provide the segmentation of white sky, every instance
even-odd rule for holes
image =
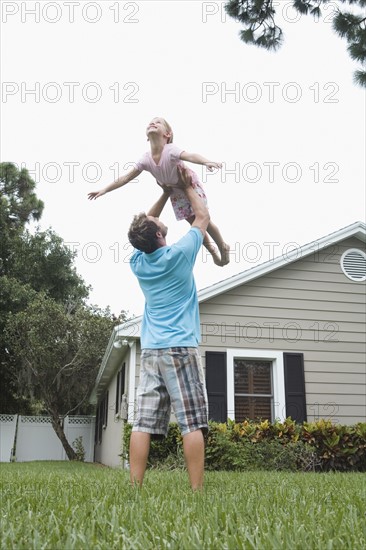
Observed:
[[[201,166],[191,165],[202,177],[209,202],[211,216],[232,248],[232,262],[224,268],[215,267],[204,249],[194,268],[198,290],[283,253],[292,247],[313,241],[356,221],[365,221],[365,91],[351,81],[357,65],[348,55],[345,41],[337,37],[331,29],[331,18],[337,2],[330,2],[320,22],[293,13],[287,0],[278,3],[286,41],[276,54],[243,44],[237,36],[241,26],[224,15],[222,2],[179,1],[79,2],[2,2],[2,160],[26,166],[37,183],[37,194],[46,204],[40,228],[51,227],[78,252],[76,269],[93,288],[90,301],[102,307],[109,305],[116,314],[123,308],[136,315],[142,314],[143,296],[127,262],[131,251],[126,235],[134,213],[148,209],[161,193],[151,175],[143,172],[138,181],[90,203],[86,194],[114,181],[117,166],[121,174],[148,149],[145,133],[146,124],[155,116],[164,116],[173,127],[175,144],[225,164],[221,173],[207,175]],[[174,242],[188,230],[187,222],[177,222],[169,203],[161,217],[169,227],[168,242]]]

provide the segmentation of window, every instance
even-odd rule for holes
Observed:
[[[294,420],[301,423],[307,420],[306,395],[304,368],[304,354],[300,352],[284,352],[275,350],[228,349],[224,351],[206,351],[206,383],[209,406],[209,418],[217,422],[226,422],[228,418],[235,421],[241,421],[245,418],[252,417],[269,418],[273,421],[277,419],[281,421],[290,416]]]
[[[283,352],[275,350],[231,349],[227,349],[227,417],[233,420],[240,421],[241,417],[248,418],[253,413],[255,417],[285,420],[286,416],[286,406]]]
[[[273,415],[272,367],[272,361],[265,361],[249,359],[234,358],[234,383],[235,421],[240,422],[246,419],[257,420],[263,420],[267,419],[272,421]]]

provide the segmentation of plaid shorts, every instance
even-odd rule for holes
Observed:
[[[167,436],[172,406],[182,435],[201,429],[205,435],[208,430],[208,402],[202,366],[197,348],[184,347],[176,348],[154,349],[143,349],[141,355],[140,381],[137,391],[137,409],[133,426],[133,431],[147,432],[154,435]]]

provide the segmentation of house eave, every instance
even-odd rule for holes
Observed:
[[[289,252],[286,257],[282,256],[272,259],[257,266],[214,284],[209,287],[202,289],[198,292],[198,299],[200,303],[205,301],[234,288],[278,269],[317,252],[331,245],[351,237],[355,237],[365,243],[366,241],[366,224],[362,222],[355,222],[355,223],[317,240],[304,245],[294,250],[294,253]]]
[[[114,327],[99,369],[94,387],[89,398],[89,402],[92,404],[97,404],[100,396],[103,394],[104,390],[115,371],[125,358],[130,347],[128,345],[117,348],[114,345],[115,341],[121,338],[125,338],[130,342],[138,340],[139,336],[131,336],[131,330],[132,320],[123,324]],[[123,329],[127,324],[127,329],[123,331]]]

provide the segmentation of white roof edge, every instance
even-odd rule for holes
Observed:
[[[121,336],[132,339],[136,339],[140,337],[140,330],[141,326],[142,316],[138,316],[123,323],[115,327],[116,333],[116,337]]]
[[[121,324],[114,327],[111,335],[98,372],[94,386],[89,398],[89,402],[93,404],[97,404],[97,389],[105,370],[106,370],[108,363],[113,347],[115,340],[119,337],[123,337],[137,340],[140,336],[140,328],[141,324],[142,316],[140,316],[125,322]]]
[[[290,251],[285,258],[283,255],[263,263],[231,277],[223,280],[199,291],[198,296],[199,302],[203,302],[217,295],[227,291],[256,278],[280,268],[285,265],[288,265],[294,262],[328,246],[350,237],[355,236],[366,243],[366,224],[362,222],[356,222],[348,226],[302,246],[294,250],[295,254],[291,258],[292,252]]]
[[[93,404],[97,404],[97,388],[101,379],[109,358],[110,353],[114,343],[116,335],[116,327],[114,327],[111,335],[99,369],[95,382],[94,386],[89,398],[89,402]]]

